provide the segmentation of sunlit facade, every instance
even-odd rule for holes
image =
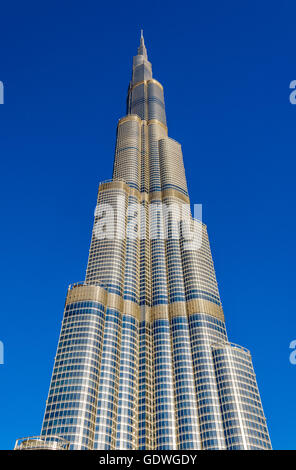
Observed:
[[[163,89],[162,85],[152,77],[152,67],[148,59],[143,37],[133,61],[133,70],[127,98],[127,115],[118,121],[113,179],[99,185],[97,207],[85,281],[69,286],[63,320],[40,439],[49,442],[51,436],[59,436],[69,442],[70,449],[148,449],[153,450],[178,449],[271,449],[271,444],[249,351],[228,341],[206,226],[189,215],[190,227],[200,234],[198,245],[189,244],[185,234],[173,238],[174,222],[170,215],[164,220],[163,206],[188,207],[189,202],[181,145],[168,136]],[[114,236],[114,222],[127,235],[130,220],[142,236]],[[103,218],[108,237],[99,236]],[[99,208],[109,206],[113,209],[107,212]],[[131,212],[130,207],[141,207],[137,212]]]

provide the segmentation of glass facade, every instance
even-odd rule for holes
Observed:
[[[168,136],[163,87],[152,75],[152,67],[148,59],[143,36],[133,61],[133,70],[127,98],[127,115],[118,121],[114,164],[112,180],[100,184],[85,281],[69,286],[63,320],[42,428],[40,441],[47,442],[56,435],[66,440],[71,449],[270,449],[271,445],[250,354],[247,350],[228,341],[206,226],[191,216],[181,145]],[[189,243],[186,231],[200,234],[196,243]],[[175,214],[186,214],[186,225]]]

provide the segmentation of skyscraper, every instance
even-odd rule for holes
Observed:
[[[63,320],[41,434],[37,439],[29,438],[17,443],[16,448],[64,448],[68,440],[71,449],[270,449],[271,445],[250,354],[245,348],[229,342],[211,254],[206,225],[191,216],[181,145],[168,136],[163,87],[153,76],[142,34],[138,53],[133,60],[133,70],[127,98],[127,115],[118,121],[113,179],[100,184],[85,281],[70,286],[67,294]]]

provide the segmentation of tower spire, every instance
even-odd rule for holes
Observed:
[[[148,59],[147,54],[147,50],[144,42],[143,29],[141,29],[140,44],[140,46],[138,48],[138,55],[143,55],[146,60]]]

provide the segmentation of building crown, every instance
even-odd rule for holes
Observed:
[[[145,46],[143,34],[143,30],[141,30],[140,45],[138,48],[138,55],[143,55],[146,60],[148,59],[146,46]]]

